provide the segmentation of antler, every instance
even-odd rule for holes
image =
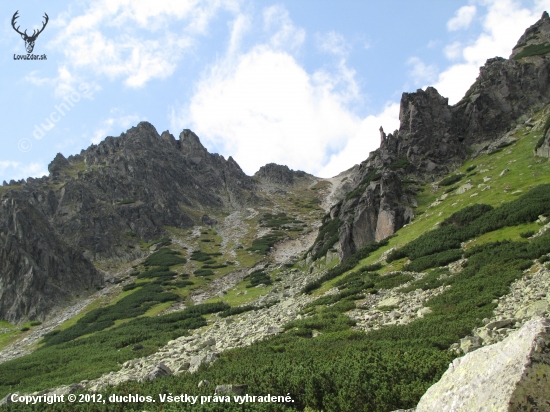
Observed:
[[[43,27],[37,33],[35,29],[33,32],[33,35],[30,37],[34,39],[43,31],[47,24],[49,20],[47,13],[45,13],[45,16],[42,16],[45,18],[45,22],[43,23]]]
[[[20,32],[19,29],[20,26],[19,26],[16,28],[15,26],[16,20],[19,16],[18,15],[18,11],[16,11],[13,16],[12,19],[12,26],[17,33],[23,36],[26,36],[26,31],[25,29],[25,33]]]

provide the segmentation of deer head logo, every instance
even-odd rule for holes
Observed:
[[[33,34],[30,36],[27,35],[27,30],[24,32],[19,31],[19,26],[15,28],[16,20],[18,17],[18,11],[12,16],[12,26],[17,33],[21,35],[22,38],[25,42],[25,46],[28,54],[33,52],[35,42],[39,34],[43,31],[47,24],[49,19],[48,15],[45,12],[45,22],[43,23],[43,27],[39,30],[33,30]]]

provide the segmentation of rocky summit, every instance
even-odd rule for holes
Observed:
[[[257,182],[244,173],[233,159],[209,153],[191,130],[183,130],[177,141],[168,131],[159,135],[151,124],[143,122],[117,138],[110,137],[67,159],[59,153],[48,167],[50,176],[39,179],[31,179],[4,186],[0,219],[2,241],[2,271],[0,277],[0,317],[12,321],[19,322],[25,319],[43,320],[54,307],[61,307],[73,297],[89,294],[103,284],[103,278],[91,263],[109,261],[124,262],[145,256],[137,247],[139,240],[149,241],[164,236],[164,226],[191,228],[194,223],[189,211],[207,208],[215,210],[233,210],[258,203],[260,199],[255,194]]]
[[[386,238],[412,220],[416,203],[413,195],[414,187],[403,191],[402,182],[424,182],[434,181],[454,170],[472,153],[478,155],[507,144],[506,133],[512,130],[518,122],[524,122],[535,112],[547,104],[550,98],[550,86],[549,77],[550,63],[546,54],[538,52],[541,45],[545,45],[550,25],[550,20],[546,11],[539,21],[526,31],[515,47],[510,59],[498,58],[489,59],[481,69],[478,78],[459,102],[452,106],[432,87],[412,93],[403,93],[399,111],[400,128],[389,135],[380,127],[380,148],[372,153],[361,165],[353,180],[356,186],[341,203],[335,205],[331,211],[331,219],[339,218],[339,238],[341,258],[345,258],[369,242]],[[547,155],[548,139],[538,149],[540,155]]]
[[[182,405],[145,402],[145,396],[202,396],[216,400],[190,406],[190,410],[387,412],[392,411],[550,411],[549,328],[550,310],[550,17],[547,13],[520,38],[509,59],[489,58],[463,99],[453,106],[433,87],[402,94],[399,129],[388,134],[380,127],[380,148],[366,155],[364,161],[327,180],[271,162],[249,177],[233,159],[210,153],[191,130],[183,129],[177,140],[168,130],[160,134],[145,121],[117,137],[109,137],[74,156],[56,155],[45,178],[6,182],[0,189],[0,405],[9,410],[25,410],[18,396],[66,396],[71,393],[100,397],[139,395],[133,403],[106,404],[102,410],[180,410]],[[65,405],[55,403],[50,410],[66,411]],[[94,404],[83,404],[81,410],[98,410]],[[243,400],[261,396],[261,402]]]

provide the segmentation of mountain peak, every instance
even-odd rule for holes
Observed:
[[[202,144],[198,136],[194,132],[189,129],[184,129],[179,136],[181,148],[181,152],[185,155],[192,157],[204,157],[208,152],[206,148]]]
[[[524,57],[541,56],[550,52],[550,17],[546,11],[544,11],[540,19],[535,24],[528,28],[518,41],[509,59],[519,59]]]
[[[285,165],[280,165],[273,163],[269,163],[260,168],[253,176],[258,179],[263,181],[277,184],[290,185],[294,183],[296,178],[308,177],[312,177],[312,176],[303,171],[295,171],[289,168]]]
[[[48,166],[48,170],[52,176],[53,177],[57,177],[62,170],[70,167],[70,164],[63,154],[59,153],[58,153],[54,159]]]
[[[157,137],[159,137],[159,135],[155,127],[150,123],[146,121],[141,121],[135,126],[130,128],[126,133],[126,134],[131,135],[153,135]]]

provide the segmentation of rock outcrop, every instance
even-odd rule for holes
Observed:
[[[16,192],[3,198],[0,207],[0,275],[0,318],[13,322],[26,318],[44,320],[46,314],[54,308],[63,306],[72,299],[90,294],[103,285],[103,277],[95,268],[92,263],[65,242],[63,238],[57,234],[45,215],[32,204],[37,202],[30,200],[21,193]]]
[[[331,212],[338,216],[342,223],[339,228],[340,258],[343,259],[352,254],[364,245],[368,243],[384,239],[391,235],[414,217],[413,209],[414,199],[405,193],[402,187],[401,181],[395,172],[389,171],[380,176],[376,176],[370,181],[361,195],[352,197],[348,199]]]
[[[428,389],[417,406],[416,412],[449,411],[457,412],[482,411],[526,411],[541,412],[550,410],[550,318],[538,318],[526,323],[523,328],[499,343],[476,350],[461,358],[455,359],[439,382]]]
[[[435,88],[429,87],[424,91],[420,89],[413,93],[403,93],[401,100],[399,117],[400,121],[400,127],[398,132],[390,135],[381,144],[380,149],[381,157],[384,162],[381,166],[388,166],[400,159],[405,159],[415,167],[416,175],[420,172],[431,175],[445,174],[460,164],[467,154],[466,149],[457,134],[452,131],[453,108],[448,105],[448,99],[441,96]]]
[[[369,155],[368,159],[359,165],[360,175],[354,178],[354,187],[343,202],[331,210],[331,217],[340,219],[340,255],[345,258],[368,242],[388,237],[413,218],[415,182],[424,183],[436,180],[460,166],[468,156],[495,150],[508,144],[506,133],[513,130],[517,123],[526,121],[532,113],[540,109],[550,101],[550,19],[546,11],[537,23],[527,30],[514,49],[510,59],[498,58],[489,59],[481,69],[478,78],[465,95],[463,99],[453,106],[432,87],[412,93],[403,93],[399,112],[400,125],[399,129],[387,135],[380,127],[380,148]],[[541,140],[537,155],[549,156],[548,139]]]
[[[254,175],[254,177],[261,181],[275,184],[288,186],[294,184],[297,180],[305,178],[313,178],[313,176],[303,171],[295,171],[289,168],[285,165],[279,165],[272,162],[261,167]]]

